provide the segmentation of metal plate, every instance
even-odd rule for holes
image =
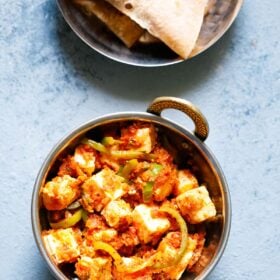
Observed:
[[[111,59],[124,63],[132,65],[150,67],[170,65],[184,61],[162,43],[146,45],[144,44],[139,44],[131,49],[129,49],[117,38],[97,19],[93,17],[89,18],[82,13],[70,0],[57,0],[58,5],[66,21],[77,35],[88,45],[93,49]],[[195,48],[191,56],[193,57],[201,53],[218,41],[231,25],[235,19],[242,5],[243,0],[209,0],[211,4],[209,11],[205,16],[202,28]]]

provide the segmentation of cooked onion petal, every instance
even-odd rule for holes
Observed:
[[[176,256],[176,257],[172,263],[173,264],[155,263],[153,267],[154,268],[160,269],[171,266],[178,264],[181,260],[187,248],[188,242],[188,229],[186,223],[184,219],[178,211],[174,209],[167,206],[162,206],[159,210],[159,211],[167,213],[171,216],[176,219],[177,223],[179,224],[181,235],[181,242],[180,247]]]
[[[132,273],[139,271],[146,268],[150,263],[150,259],[146,260],[140,259],[142,258],[137,258],[137,262],[139,259],[139,263],[138,261],[137,264],[134,263],[131,265],[126,264],[121,256],[117,251],[117,250],[110,245],[104,242],[100,241],[97,241],[93,243],[93,245],[95,250],[102,250],[108,253],[114,260],[116,267],[119,272]]]
[[[79,200],[77,200],[75,201],[68,206],[67,209],[70,210],[74,210],[80,207],[81,207],[81,202],[80,204]]]
[[[151,201],[153,193],[153,190],[154,182],[147,182],[143,187],[143,199],[144,203],[147,203]]]
[[[152,171],[153,175],[157,176],[163,168],[163,166],[161,164],[153,163],[151,165],[152,169],[151,167],[151,173]]]
[[[72,215],[56,223],[50,223],[51,228],[56,229],[64,228],[68,228],[73,226],[81,220],[82,216],[83,209],[79,209]]]
[[[127,162],[123,168],[120,173],[120,177],[121,176],[127,179],[128,179],[129,176],[132,171],[136,168],[138,164],[138,160],[136,159],[132,159]]]
[[[123,261],[122,262],[122,258],[119,254],[116,249],[115,249],[110,245],[104,242],[100,241],[97,241],[93,243],[93,245],[95,250],[102,250],[106,252],[111,255],[111,256],[114,260],[116,265],[120,265]]]
[[[96,150],[102,153],[106,153],[108,152],[105,146],[102,144],[93,140],[85,138],[85,139],[82,140],[82,143],[85,144],[89,145],[90,146]]]
[[[82,213],[82,219],[85,224],[88,218],[88,214],[89,214],[85,209],[81,209],[83,210]]]
[[[114,137],[106,136],[108,137],[104,137],[101,142],[104,146],[111,146],[117,144],[121,144],[122,142],[122,141],[112,138]]]
[[[110,151],[110,150],[106,148],[106,146],[100,143],[90,139],[85,138],[82,141],[83,144],[86,144],[90,146],[96,150],[102,153],[105,153],[110,155],[114,158],[119,159],[124,159],[128,160],[135,159],[150,159],[148,160],[154,159],[155,156],[153,154],[149,154],[145,152],[132,150],[114,150]]]
[[[128,159],[126,160],[135,159],[153,159],[154,157],[154,155],[153,154],[149,154],[145,152],[132,150],[118,150],[114,151],[110,151],[111,156],[118,159]]]

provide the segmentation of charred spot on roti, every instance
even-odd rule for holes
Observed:
[[[125,3],[125,8],[129,10],[133,8],[133,5],[132,4],[128,2],[129,3]]]

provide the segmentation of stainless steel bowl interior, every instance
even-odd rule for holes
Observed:
[[[143,44],[139,44],[131,49],[126,48],[100,21],[93,17],[89,18],[79,11],[75,5],[70,0],[57,0],[58,5],[66,21],[72,29],[85,43],[98,52],[114,60],[132,65],[149,67],[170,65],[184,61],[164,45],[160,43],[147,45]],[[205,16],[203,25],[195,48],[191,56],[196,56],[204,51],[214,44],[228,29],[235,19],[242,5],[243,0],[208,0],[213,4],[209,11]]]
[[[47,179],[52,177],[56,170],[58,161],[67,153],[85,136],[98,140],[103,131],[111,127],[117,129],[125,122],[136,121],[150,122],[156,125],[161,139],[165,138],[170,144],[169,151],[173,153],[176,159],[176,163],[181,167],[187,167],[191,169],[197,177],[201,184],[206,184],[217,209],[217,217],[213,220],[205,224],[207,235],[207,241],[203,254],[195,268],[196,274],[185,273],[182,279],[187,280],[197,280],[204,279],[214,267],[220,258],[224,249],[229,235],[231,216],[231,208],[228,190],[225,179],[217,162],[206,146],[191,133],[180,126],[160,117],[147,113],[123,113],[106,116],[89,122],[73,131],[72,133],[58,143],[58,145],[53,149],[44,163],[41,169],[34,187],[32,206],[32,220],[34,235],[39,248],[50,269],[57,279],[75,279],[72,265],[63,266],[58,268],[52,261],[45,249],[41,237],[41,232],[46,226],[46,219],[45,212],[41,205],[39,193],[41,188]]]

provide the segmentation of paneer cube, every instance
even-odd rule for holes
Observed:
[[[107,227],[106,223],[102,216],[101,216],[98,214],[88,214],[85,224],[85,228],[87,229],[98,230],[102,229],[106,229]]]
[[[187,170],[180,170],[178,173],[178,179],[177,184],[174,189],[174,194],[177,196],[187,191],[199,187],[198,182],[196,178],[191,172],[192,171],[185,169]]]
[[[122,134],[121,139],[125,144],[127,149],[131,149],[148,153],[150,153],[154,147],[155,143],[156,136],[156,132],[154,126],[150,125],[148,125],[144,127],[140,127],[137,125],[132,125],[132,126],[122,129],[121,134]]]
[[[113,276],[114,280],[144,280],[163,279],[167,279],[165,278],[156,278],[152,276],[152,271],[148,269],[134,272],[135,273],[131,273],[124,271],[118,271],[116,267],[114,267],[113,270]],[[131,268],[139,266],[142,262],[143,264],[143,259],[135,256],[131,257],[123,257],[122,260],[126,267]]]
[[[137,150],[149,153],[152,151],[155,141],[155,134],[154,127],[152,126],[145,128],[139,128],[136,132],[135,137],[135,141],[140,144],[140,146]]]
[[[168,279],[174,279],[179,280],[187,267],[193,256],[197,245],[197,239],[193,238],[189,234],[187,248],[181,260],[175,266],[171,266],[163,269],[164,272],[168,275]],[[173,233],[169,233],[162,241],[159,246],[159,250],[163,252],[163,254],[162,259],[164,263],[170,261],[174,260],[176,257],[178,252],[178,248],[174,248],[174,246],[172,246],[172,242],[171,238]]]
[[[114,228],[127,227],[132,221],[132,211],[130,205],[123,200],[119,199],[120,200],[114,200],[108,203],[102,211],[101,213],[104,217],[109,226]]]
[[[57,175],[61,177],[65,176],[63,175],[68,175],[74,178],[76,178],[80,176],[84,176],[84,173],[75,160],[73,156],[68,155],[67,157],[63,159],[62,163],[59,168]]]
[[[164,263],[168,264],[170,263],[174,263],[174,260],[176,260],[181,240],[181,236],[179,232],[170,232],[165,236],[159,244],[156,255],[156,258],[159,263]]]
[[[112,241],[118,236],[118,232],[114,229],[110,228],[108,229],[104,229],[97,231],[93,232],[91,235],[92,239],[95,241],[101,241],[110,243]]]
[[[74,160],[85,173],[89,176],[94,172],[95,168],[96,158],[96,154],[93,148],[90,147],[86,145],[82,144],[83,145],[79,145],[75,150],[75,152],[73,158]]]
[[[62,229],[43,231],[42,236],[46,249],[49,254],[53,259],[56,264],[67,262],[75,262],[79,256],[80,252],[79,245],[81,241],[81,234],[79,230],[73,230],[71,227],[66,229]]]
[[[157,209],[156,207],[148,206],[144,204],[139,204],[141,205],[136,206],[132,214],[133,223],[134,225],[137,229],[137,233],[139,238],[141,242],[145,244],[150,242],[154,239],[158,238],[167,231],[170,227],[170,223],[168,219],[163,217],[153,217],[152,212]]]
[[[112,262],[110,258],[106,257],[99,257],[91,258],[87,256],[82,256],[78,261],[75,266],[75,272],[79,279],[84,280],[98,280],[100,279],[109,280],[113,279],[111,273]]]
[[[85,209],[89,212],[97,211],[101,211],[110,201],[115,200],[121,197],[128,192],[128,185],[124,182],[124,178],[115,174],[113,171],[105,167],[103,170],[94,175],[85,182],[82,186],[82,203]]]
[[[44,205],[48,210],[61,210],[65,208],[80,196],[80,181],[69,176],[69,175],[65,175],[62,177],[56,177],[52,179],[52,181],[47,182],[41,191]]]
[[[176,170],[171,167],[173,166],[165,166],[165,167],[162,172],[158,175],[155,181],[153,188],[153,199],[157,201],[162,201],[166,199],[171,193],[174,187],[177,183]]]
[[[214,203],[212,202],[206,187],[202,186],[203,187],[196,188],[188,191],[176,197],[176,201],[181,213],[189,223],[194,224],[200,223],[206,220],[215,216],[216,214],[216,209]]]
[[[77,147],[76,148],[73,156],[69,155],[63,159],[62,163],[59,168],[58,175],[59,176],[68,175],[72,177],[76,178],[80,176],[91,176],[97,166],[100,167],[100,163],[99,159],[100,157],[95,150],[91,147],[85,144],[82,144]]]
[[[118,233],[115,229],[111,228],[106,228],[104,229],[96,230],[92,230],[90,229],[83,232],[83,233],[85,240],[82,247],[82,253],[88,254],[86,255],[89,256],[94,256],[97,254],[92,254],[93,244],[97,241],[101,241],[109,244],[115,247],[116,240],[118,239]]]

